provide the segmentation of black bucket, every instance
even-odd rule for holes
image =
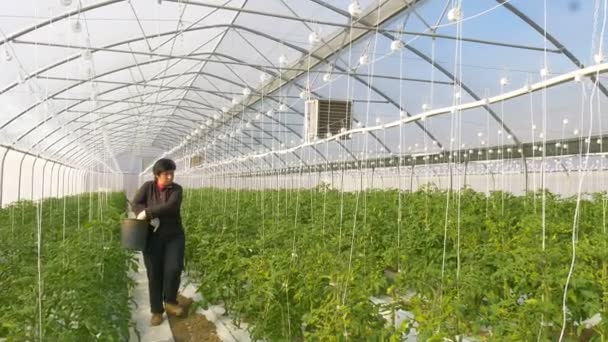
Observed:
[[[121,238],[122,246],[128,249],[137,250],[141,251],[145,250],[147,240],[149,232],[149,225],[147,221],[128,218],[122,220],[121,225]]]

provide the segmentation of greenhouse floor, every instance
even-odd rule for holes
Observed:
[[[206,309],[198,309],[196,313],[204,315],[207,320],[215,324],[217,336],[224,342],[250,342],[251,340],[249,333],[247,331],[247,323],[241,323],[240,328],[235,326],[232,322],[230,317],[225,315],[225,310],[223,305],[211,305]],[[182,282],[185,286],[180,292],[183,296],[191,298],[196,302],[201,300],[202,296],[197,291],[198,286],[190,281],[186,276],[182,277]]]
[[[194,327],[199,330],[196,337],[190,332],[190,339],[183,339],[183,334],[179,334],[173,331],[169,320],[165,314],[165,319],[161,325],[156,327],[149,326],[150,310],[148,295],[148,283],[142,255],[138,252],[138,272],[133,272],[129,275],[137,283],[132,293],[133,303],[131,304],[132,320],[135,324],[135,328],[131,330],[130,341],[153,342],[164,342],[211,341],[219,340],[225,342],[247,342],[252,341],[246,329],[247,324],[241,324],[241,328],[236,327],[231,321],[229,316],[224,315],[226,309],[221,305],[212,305],[206,309],[199,309],[194,313],[190,313],[188,319],[172,321],[174,329],[190,329]],[[184,274],[182,278],[182,288],[180,292],[181,296],[189,298],[194,302],[202,301],[202,297],[197,291],[198,285],[191,282]],[[205,331],[210,329],[208,322],[215,325],[215,332]],[[206,319],[196,318],[192,319],[192,315],[202,315]]]
[[[138,272],[132,272],[130,276],[136,283],[132,293],[133,302],[131,303],[132,321],[136,324],[135,329],[131,328],[130,341],[155,342],[172,342],[174,341],[169,322],[166,318],[161,325],[156,327],[150,326],[150,308],[148,296],[148,281],[143,261],[142,253],[138,253]]]

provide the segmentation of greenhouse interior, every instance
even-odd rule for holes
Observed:
[[[608,64],[608,0],[32,0],[0,2],[0,288],[0,341],[608,341],[608,147]]]

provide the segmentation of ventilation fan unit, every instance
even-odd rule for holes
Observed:
[[[191,157],[190,158],[190,167],[193,168],[197,167],[203,164],[204,160],[204,157],[200,155],[196,155]]]
[[[306,101],[305,106],[305,134],[308,142],[314,141],[317,138],[326,138],[328,134],[335,135],[341,133],[342,129],[350,130],[352,126],[352,102],[339,100],[327,99],[316,99]],[[345,135],[339,138],[343,139],[349,138]]]

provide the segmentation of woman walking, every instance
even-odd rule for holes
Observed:
[[[182,317],[184,310],[178,305],[177,297],[183,265],[185,244],[185,235],[181,220],[182,187],[173,181],[176,168],[175,162],[170,159],[159,159],[153,167],[154,180],[143,183],[132,202],[132,209],[137,215],[137,219],[150,221],[151,230],[143,255],[149,283],[149,295],[152,315],[150,324],[155,327],[163,322],[163,312]]]

